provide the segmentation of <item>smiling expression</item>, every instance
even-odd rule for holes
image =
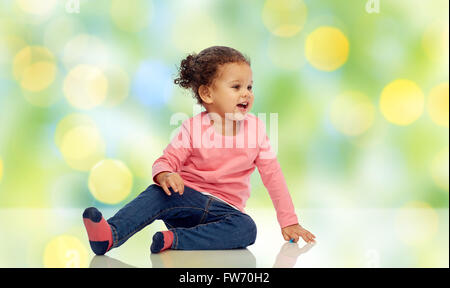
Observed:
[[[243,120],[245,116],[251,109],[253,104],[254,98],[252,87],[253,83],[252,76],[252,71],[250,67],[247,63],[241,62],[243,63],[227,63],[219,66],[216,76],[217,75],[210,86],[204,86],[199,89],[199,92],[203,101],[203,104],[209,113],[217,113],[224,120],[238,121]]]

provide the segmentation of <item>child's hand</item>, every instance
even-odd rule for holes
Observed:
[[[288,241],[293,238],[294,243],[298,243],[299,237],[302,237],[305,242],[310,243],[314,243],[315,241],[315,235],[310,232],[302,227],[298,224],[295,224],[282,228],[282,234],[285,240]]]
[[[184,193],[184,184],[183,180],[179,174],[174,172],[161,172],[156,176],[156,180],[160,185],[162,187],[166,194],[170,196],[171,194],[169,188],[170,186],[173,190],[181,195]]]

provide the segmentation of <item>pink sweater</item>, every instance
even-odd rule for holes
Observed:
[[[290,225],[299,223],[294,208],[281,168],[267,136],[264,122],[252,114],[248,113],[243,120],[239,122],[237,136],[224,136],[215,130],[210,122],[211,118],[208,112],[204,111],[188,119],[183,122],[177,134],[164,150],[163,155],[154,162],[152,172],[153,181],[158,185],[155,178],[158,173],[165,171],[176,172],[182,177],[184,184],[200,192],[206,192],[232,205],[243,212],[246,202],[250,195],[250,176],[257,166],[263,183],[268,191],[276,211],[279,224],[283,228]]]

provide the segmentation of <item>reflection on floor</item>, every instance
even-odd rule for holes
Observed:
[[[246,249],[236,249],[234,250],[222,250],[200,251],[186,251],[168,250],[162,253],[154,254],[150,254],[150,258],[153,268],[223,268],[233,267],[238,268],[256,268],[256,258],[250,250]],[[298,257],[312,248],[315,244],[306,244],[300,248],[297,243],[287,243],[283,244],[277,256],[273,268],[291,268],[295,266]],[[94,256],[90,263],[89,268],[136,268],[136,267],[123,262],[108,256]]]
[[[149,253],[153,234],[166,228],[162,221],[156,221],[133,236],[121,246],[110,251],[104,256],[95,256],[91,251],[81,217],[83,209],[0,209],[0,267],[214,267],[257,267],[292,267],[296,268],[307,267],[449,267],[449,210],[426,207],[412,209],[407,207],[398,209],[303,209],[297,212],[302,225],[316,235],[316,244],[310,245],[301,240],[297,243],[286,242],[283,238],[273,209],[248,209],[247,212],[256,222],[258,229],[256,243],[244,249],[203,251],[182,251],[168,250],[158,254]],[[118,209],[101,209],[106,219],[113,215]]]

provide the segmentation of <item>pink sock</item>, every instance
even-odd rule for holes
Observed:
[[[88,236],[91,247],[94,253],[98,255],[102,255],[109,251],[113,243],[112,234],[111,228],[100,212],[95,207],[90,207],[85,210],[83,214],[83,220]]]
[[[171,247],[173,242],[174,238],[173,232],[169,231],[163,231],[164,239],[164,246],[161,251],[163,251]]]

